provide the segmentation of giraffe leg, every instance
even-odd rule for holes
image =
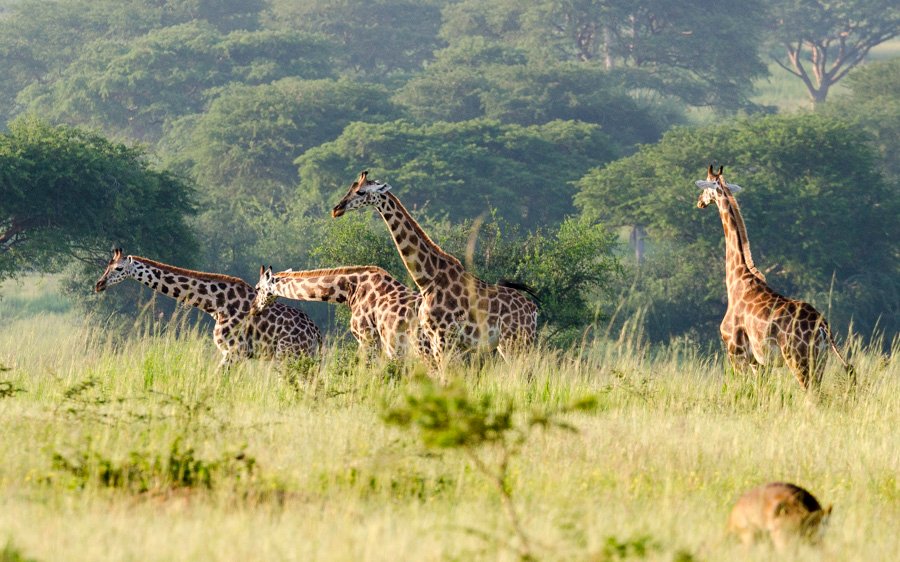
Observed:
[[[758,378],[760,374],[760,365],[752,353],[749,339],[746,334],[742,329],[737,329],[733,335],[726,336],[723,332],[723,339],[730,362],[734,371],[742,375],[746,375],[748,371]]]
[[[809,390],[811,377],[810,366],[810,361],[804,345],[798,346],[804,348],[802,350],[790,347],[788,344],[782,347],[782,354],[786,364],[804,390]]]
[[[237,361],[237,359],[232,351],[224,351],[223,356],[218,365],[218,369],[226,374],[232,368]]]

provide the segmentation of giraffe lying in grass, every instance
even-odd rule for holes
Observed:
[[[382,268],[373,266],[360,266],[302,271],[285,270],[274,274],[271,267],[260,269],[260,279],[256,286],[256,296],[250,314],[264,313],[279,297],[308,301],[318,301],[345,304],[350,308],[351,316],[350,326],[351,332],[363,349],[372,349],[380,347],[389,358],[393,359],[405,357],[413,348],[420,357],[427,357],[429,350],[428,342],[419,328],[417,314],[421,296],[394,278]]]
[[[459,260],[446,252],[433,242],[396,197],[390,193],[391,185],[367,179],[365,170],[350,187],[348,192],[332,211],[333,217],[340,217],[348,210],[371,206],[381,215],[390,232],[407,269],[423,297],[418,311],[419,323],[430,343],[432,357],[440,363],[450,350],[498,350],[504,357],[515,348],[532,345],[535,337],[537,317],[537,305],[521,294],[520,290],[530,291],[523,285],[512,283],[490,284],[467,272]]]
[[[808,303],[785,297],[771,289],[753,262],[743,219],[733,193],[741,187],[725,182],[722,166],[716,175],[710,165],[707,180],[695,182],[703,189],[696,206],[702,209],[714,202],[718,208],[726,239],[726,280],[728,307],[719,329],[732,364],[738,369],[750,368],[755,371],[759,366],[777,365],[784,361],[805,390],[812,384],[818,386],[821,382],[828,347],[834,352],[854,382],[855,377],[853,369],[844,359],[838,350],[824,316]]]
[[[225,275],[187,270],[138,256],[124,256],[121,249],[116,249],[103,274],[96,283],[94,291],[99,292],[128,278],[132,278],[158,292],[171,297],[184,304],[200,309],[215,319],[214,340],[223,357],[219,367],[226,368],[243,358],[282,358],[317,354],[321,344],[320,330],[304,312],[281,304],[276,304],[257,316],[249,315],[256,291],[242,279]]]

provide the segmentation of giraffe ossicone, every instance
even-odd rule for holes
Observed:
[[[420,327],[429,339],[432,357],[439,362],[454,350],[497,350],[503,355],[519,347],[532,344],[535,338],[537,315],[537,306],[512,286],[488,283],[467,272],[459,260],[441,249],[424,231],[394,194],[390,192],[391,186],[387,183],[370,180],[366,170],[351,185],[348,192],[333,209],[332,216],[339,217],[349,210],[371,206],[382,216],[407,270],[422,294],[418,312]]]
[[[808,303],[785,297],[771,289],[753,261],[745,226],[738,204],[723,174],[723,166],[716,174],[709,165],[708,175],[697,203],[698,209],[716,203],[724,230],[726,246],[726,282],[728,306],[720,328],[720,333],[732,364],[739,369],[750,368],[755,370],[760,366],[775,366],[782,361],[786,363],[804,389],[820,384],[828,348],[833,350],[854,382],[855,376],[853,369],[840,354],[824,316]]]
[[[249,312],[256,294],[254,288],[241,279],[226,275],[189,270],[139,256],[123,255],[122,249],[116,249],[104,272],[95,285],[95,292],[100,292],[128,278],[132,278],[157,292],[173,298],[185,305],[195,307],[207,313],[215,319],[214,340],[223,357],[220,366],[227,367],[238,360],[246,358],[281,358],[317,354],[321,345],[321,334],[318,328],[304,312],[279,303],[259,315],[251,316]]]

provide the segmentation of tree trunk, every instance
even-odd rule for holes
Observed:
[[[636,263],[639,265],[644,261],[644,241],[646,238],[646,232],[643,226],[638,224],[639,225],[633,225],[629,239],[629,243],[634,250]]]

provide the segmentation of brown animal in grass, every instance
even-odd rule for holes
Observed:
[[[777,550],[782,550],[792,542],[803,541],[814,544],[820,540],[832,510],[831,504],[824,508],[810,492],[794,484],[777,482],[767,484],[751,489],[740,497],[733,508],[728,521],[728,531],[736,535],[746,546],[768,537]]]

